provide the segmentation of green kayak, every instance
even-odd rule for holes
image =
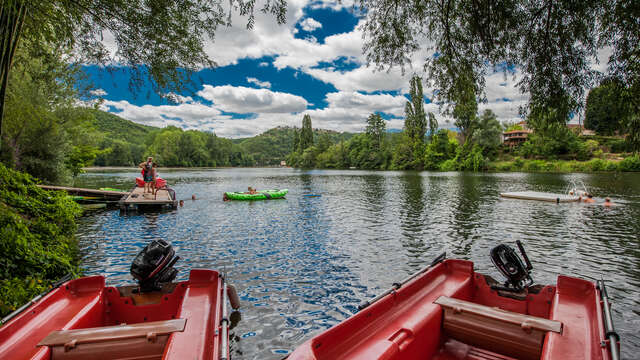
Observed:
[[[277,189],[273,190],[260,190],[255,194],[251,194],[243,192],[225,192],[226,197],[230,200],[266,200],[283,198],[288,193],[288,189]]]

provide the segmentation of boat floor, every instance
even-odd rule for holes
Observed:
[[[560,202],[577,202],[580,198],[577,196],[573,196],[566,194],[547,193],[543,192],[531,191],[523,191],[521,192],[508,192],[500,194],[501,197],[518,199],[529,200],[533,200],[559,203]]]

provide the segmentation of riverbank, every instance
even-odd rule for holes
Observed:
[[[619,161],[596,158],[587,161],[565,160],[553,160],[527,159],[515,158],[512,160],[493,161],[488,163],[487,170],[493,172],[551,172],[566,173],[577,172],[581,173],[602,172],[636,172],[640,171],[640,156],[636,155],[627,157]]]
[[[43,190],[36,186],[36,180],[30,175],[12,170],[0,164],[0,240],[0,306],[0,316],[4,316],[22,305],[38,294],[47,290],[52,283],[69,273],[77,275],[79,260],[77,243],[75,238],[76,226],[75,220],[82,212],[81,208],[64,193]]]

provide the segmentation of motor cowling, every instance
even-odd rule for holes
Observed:
[[[172,267],[179,258],[170,244],[163,240],[155,240],[150,243],[141,251],[137,255],[134,259],[131,265],[131,274],[138,282],[140,292],[148,292],[161,290],[163,284],[172,282],[177,277],[178,270]]]
[[[526,266],[513,248],[505,244],[501,244],[493,248],[490,253],[491,259],[496,268],[505,276],[507,280],[505,284],[506,288],[502,290],[507,290],[511,289],[519,291],[532,284],[533,280],[530,274],[532,267],[530,262],[524,251],[522,244],[518,241],[517,243],[521,253],[526,261]]]

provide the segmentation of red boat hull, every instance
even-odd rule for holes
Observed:
[[[599,291],[592,282],[559,275],[556,286],[543,286],[519,299],[507,297],[490,287],[488,277],[474,272],[472,262],[460,260],[445,260],[410,282],[339,324],[305,342],[289,356],[287,360],[362,359],[408,360],[417,359],[509,359],[520,358],[553,360],[578,359],[610,359],[609,350],[601,345],[605,338]],[[504,313],[505,318],[517,318],[523,323],[502,337],[493,332],[514,325],[500,319],[494,319],[498,330],[485,318],[464,307],[471,309],[475,307],[486,313]],[[468,326],[455,327],[455,322],[448,319],[441,305],[434,303],[439,297],[463,304],[452,306],[449,316],[467,315],[480,331]],[[538,331],[529,325],[537,322],[559,326],[555,331]],[[541,334],[536,346],[535,333]],[[533,345],[525,351],[530,341]]]
[[[125,324],[170,323],[172,319],[185,319],[183,329],[169,334],[163,347],[159,348],[160,353],[146,358],[177,359],[219,359],[222,341],[220,327],[222,315],[222,280],[218,272],[210,270],[192,270],[188,281],[172,284],[167,291],[141,295],[130,295],[131,287],[105,287],[105,279],[101,276],[87,277],[70,281],[51,292],[0,328],[0,359],[51,359],[53,346],[37,345],[53,332],[60,330],[84,329],[93,335],[88,337],[98,338],[103,337],[105,332],[123,330],[116,325]],[[64,345],[64,351],[71,356],[73,352],[68,350],[77,344],[71,340],[69,344]],[[156,342],[155,334],[147,334],[145,343]],[[61,335],[73,338],[78,331],[62,332]],[[104,359],[98,354],[90,360]]]

